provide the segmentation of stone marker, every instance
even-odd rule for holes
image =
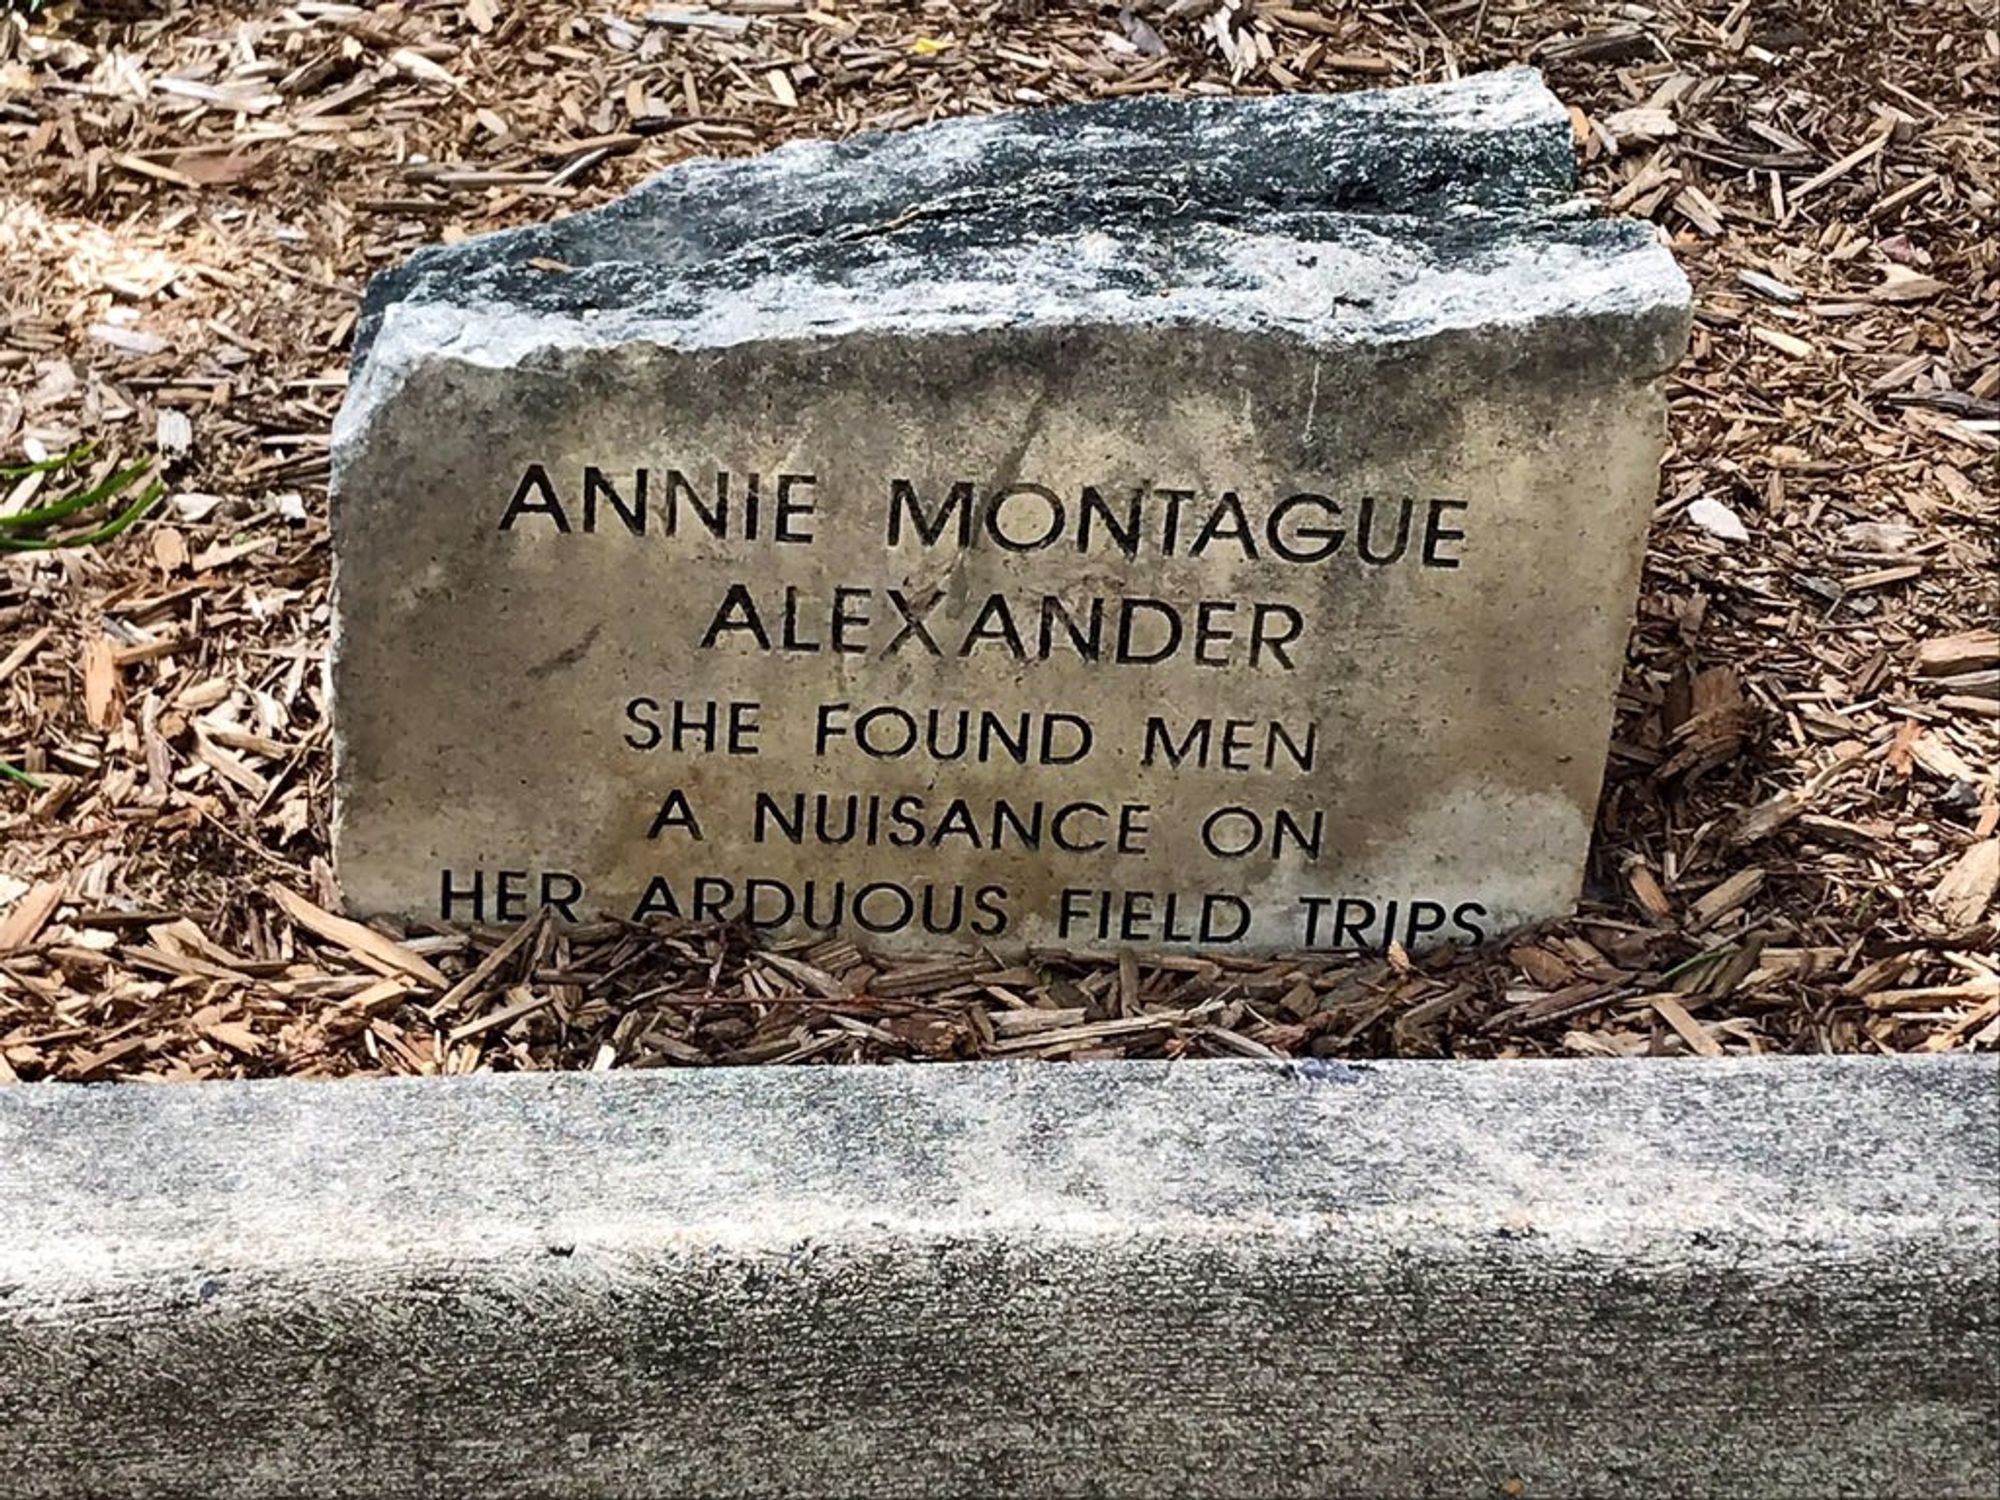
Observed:
[[[1361,949],[1476,941],[1568,909],[1579,887],[1663,440],[1662,376],[1684,349],[1690,291],[1648,225],[1596,218],[1574,200],[1569,119],[1533,72],[1520,69],[1430,88],[1244,101],[1143,99],[989,118],[676,167],[601,211],[423,253],[371,285],[335,441],[337,870],[354,911],[506,923],[548,904],[563,916],[738,918],[772,934],[838,933],[879,947]]]

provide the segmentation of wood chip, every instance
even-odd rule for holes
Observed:
[[[1960,928],[1969,927],[1987,913],[1994,904],[1996,890],[2000,890],[2000,838],[1988,838],[1968,847],[1931,892],[1931,899],[1947,925]]]
[[[1815,354],[1815,348],[1810,342],[1797,336],[1757,324],[1750,329],[1752,336],[1773,348],[1797,358],[1808,358]]]
[[[33,658],[54,632],[54,626],[43,626],[30,634],[0,659],[0,685],[4,685],[15,672]]]
[[[2000,629],[1978,628],[1922,642],[1919,648],[1917,662],[1919,672],[1928,677],[1950,676],[1966,672],[2000,668]],[[0,680],[4,680],[5,672],[0,669]]]
[[[429,1014],[434,1018],[452,1013],[470,999],[521,949],[540,935],[550,914],[545,909],[535,917],[522,923],[465,975],[449,987],[430,1009]]]
[[[85,717],[91,728],[100,732],[108,732],[122,720],[123,699],[114,643],[104,635],[94,635],[86,642],[81,663]]]
[[[1659,1014],[1692,1050],[1705,1057],[1717,1057],[1723,1055],[1724,1049],[1702,1025],[1694,1019],[1677,999],[1666,995],[1658,995],[1651,998],[1650,1003],[1654,1011]]]
[[[1973,783],[1979,779],[1979,773],[1940,735],[1933,731],[1926,731],[1914,737],[1909,746],[1910,754],[1914,763],[1934,775],[1949,781]]]
[[[1665,920],[1670,917],[1672,909],[1671,903],[1652,872],[1641,865],[1636,864],[1627,869],[1626,877],[1635,898],[1646,913],[1657,920]]]
[[[331,913],[282,886],[273,883],[265,888],[267,896],[301,927],[373,965],[406,974],[442,991],[449,988],[451,983],[443,973],[412,951],[361,923]]]
[[[39,882],[27,889],[0,918],[0,955],[25,948],[36,939],[61,902],[65,888],[63,882],[51,880]]]
[[[1806,197],[1833,183],[1882,151],[1890,140],[1890,132],[1884,131],[1870,139],[1867,143],[1835,162],[1823,171],[1791,190],[1790,198],[1794,208]]]
[[[510,1025],[528,1015],[538,1012],[551,1004],[554,998],[552,994],[535,994],[523,986],[508,991],[508,1003],[496,1011],[453,1029],[447,1039],[449,1043],[455,1044]]]
[[[998,1040],[990,1050],[996,1055],[1045,1050],[1154,1030],[1172,1029],[1173,1021],[1156,1017],[1143,1016],[1134,1018],[1121,1018],[1036,1032],[1023,1036]]]
[[[1690,931],[1700,931],[1711,926],[1742,905],[1764,885],[1765,871],[1760,867],[1752,867],[1736,873],[1691,903],[1688,909],[1686,925]]]

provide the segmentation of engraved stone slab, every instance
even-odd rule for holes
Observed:
[[[1662,377],[1685,346],[1689,288],[1647,225],[1596,218],[1575,201],[1567,115],[1529,70],[1428,88],[1255,100],[1133,100],[961,122],[674,168],[601,211],[423,253],[371,285],[335,443],[337,874],[354,911],[508,922],[547,902],[565,917],[720,917],[793,936],[835,932],[886,948],[1380,948],[1478,940],[1570,908],[1581,878],[1664,434]]]

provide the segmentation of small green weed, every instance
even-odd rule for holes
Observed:
[[[147,513],[161,499],[163,488],[156,478],[106,519],[112,503],[153,467],[150,459],[114,471],[95,484],[44,505],[0,517],[0,552],[25,552],[94,545],[116,537]],[[92,453],[95,444],[85,443],[66,453],[39,463],[10,467],[0,466],[0,484],[11,483],[37,473],[63,474],[76,468]]]

